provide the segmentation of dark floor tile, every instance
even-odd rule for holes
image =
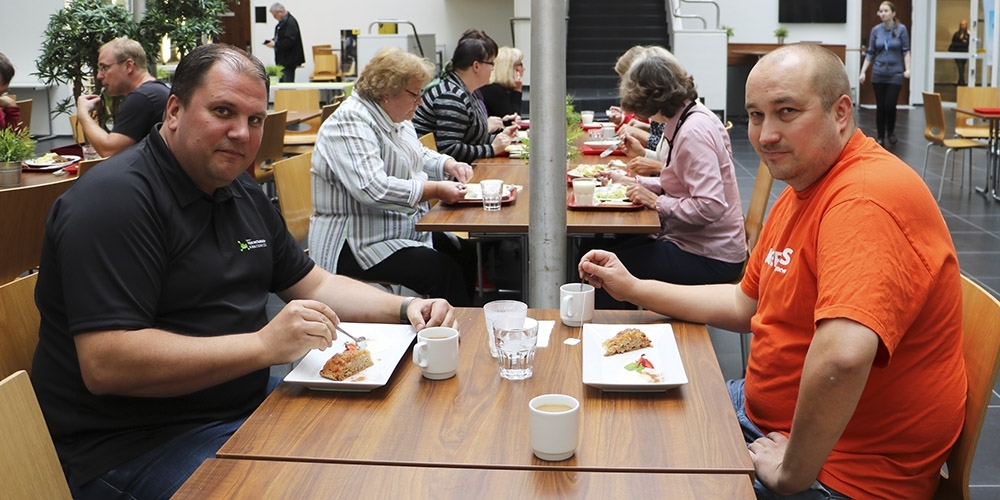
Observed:
[[[970,485],[988,485],[1000,488],[1000,448],[997,444],[996,436],[1000,436],[1000,407],[990,407],[987,412],[979,442],[973,462],[970,478]],[[996,496],[992,499],[1000,498]]]
[[[971,500],[993,500],[1000,499],[1000,486],[978,486],[974,485],[970,485],[970,494]],[[1000,482],[995,480],[993,483],[997,483]]]

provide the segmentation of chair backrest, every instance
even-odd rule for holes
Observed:
[[[321,119],[321,123],[326,121],[326,119],[336,111],[339,107],[342,101],[336,101],[336,99],[333,103],[323,106],[322,111]]]
[[[303,242],[308,234],[310,223],[310,218],[314,212],[312,200],[311,179],[311,162],[312,152],[295,156],[275,163],[273,171],[276,191],[280,210],[284,218],[289,231],[298,242]]]
[[[944,113],[940,93],[923,92],[924,111],[926,124],[924,134],[926,139],[931,142],[941,145],[946,137],[946,126]]]
[[[321,110],[320,103],[319,89],[275,89],[274,110],[299,110],[304,111]]]
[[[314,59],[317,54],[328,53],[332,53],[334,50],[331,44],[322,44],[318,45],[312,45],[312,52]]]
[[[16,101],[16,104],[20,111],[20,119],[25,129],[30,131],[31,127],[32,107],[33,103],[32,99],[27,99],[25,100]]]
[[[943,474],[934,498],[938,499],[959,499],[966,500],[970,499],[969,480],[973,460],[1000,365],[1000,301],[963,275],[962,283],[963,315],[963,352],[968,384],[964,427],[947,460],[947,475]]]
[[[758,239],[762,228],[773,183],[773,178],[765,163],[761,161],[758,166],[756,177],[745,220],[745,230],[746,234],[748,251],[752,250]]]
[[[314,69],[309,79],[324,79],[326,80],[339,78],[339,65],[338,56],[332,52],[318,53],[314,54]]]
[[[977,87],[959,86],[957,89],[956,108],[990,107],[994,108],[1000,106],[1000,87]],[[989,124],[985,121],[976,119],[974,116],[956,111],[955,129],[957,134],[964,136],[988,137]]]
[[[0,432],[5,436],[4,445],[0,451],[0,482],[3,486],[4,498],[37,498],[70,500],[72,498],[53,443],[27,373],[20,371],[0,381]]]
[[[40,314],[35,303],[34,293],[38,272],[0,286],[0,377],[6,377],[20,370],[30,372],[31,364],[38,341],[38,334],[40,322]]]
[[[437,151],[436,139],[432,131],[419,137],[420,142],[427,148],[432,150]]]
[[[86,143],[86,138],[82,126],[79,122],[76,114],[70,114],[69,119],[71,124],[71,128],[73,132],[73,138],[76,143],[81,144]]]
[[[256,168],[266,164],[271,164],[281,160],[283,156],[283,150],[287,110],[282,110],[269,112],[264,122],[262,134],[262,140],[255,159],[255,170],[252,174],[256,174]]]
[[[71,177],[55,182],[0,190],[0,214],[17,215],[0,217],[0,258],[0,283],[8,283],[26,271],[38,267],[40,260],[46,215],[53,202],[70,187],[77,177]]]
[[[98,159],[84,160],[80,161],[78,165],[78,172],[77,176],[80,177],[87,173],[90,169],[104,161],[107,158],[96,158]]]

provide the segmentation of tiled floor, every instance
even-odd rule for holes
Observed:
[[[953,183],[950,177],[945,179],[940,205],[958,253],[960,265],[964,273],[996,296],[1000,296],[1000,204],[970,191],[968,178],[964,188],[960,187],[957,175]],[[973,500],[1000,499],[1000,418],[1000,380],[994,391],[977,450],[970,483]],[[903,108],[898,111],[896,134],[899,141],[891,150],[920,173],[923,167],[926,142],[923,136],[924,123],[923,107]],[[744,200],[749,200],[759,160],[747,139],[746,121],[736,121],[730,134],[734,151],[741,194]],[[739,339],[728,331],[713,330],[713,340],[726,378],[741,376],[742,362]],[[925,179],[934,193],[941,179],[944,150],[935,147],[931,150]],[[972,184],[980,186],[985,183],[985,152],[975,152]],[[874,110],[862,108],[858,112],[858,122],[866,134],[874,136]],[[783,182],[775,181],[771,198],[771,203],[786,186]],[[953,113],[946,110],[949,119],[953,121]]]
[[[975,194],[948,178],[945,183],[940,206],[951,231],[963,272],[995,295],[1000,296],[1000,202],[987,201],[982,195]],[[972,499],[983,500],[1000,498],[1000,447],[996,443],[1000,441],[1000,384],[998,382],[984,425],[971,477]],[[922,168],[926,143],[923,137],[924,122],[922,108],[899,109],[896,134],[900,142],[892,148],[895,153],[919,172]],[[749,199],[759,161],[747,139],[745,122],[736,119],[731,134],[733,149],[741,195],[745,201]],[[716,352],[726,378],[736,378],[741,376],[743,364],[739,336],[722,330],[710,329]],[[926,179],[932,191],[936,190],[940,179],[943,151],[932,147]],[[870,136],[874,126],[874,110],[861,108],[858,112],[859,124]],[[985,178],[984,153],[976,153],[973,180],[974,185],[982,185]],[[49,148],[72,142],[66,138],[57,138],[39,143],[38,151],[47,152]],[[785,187],[784,183],[775,180],[771,198],[772,203]],[[275,298],[268,306],[273,315],[281,306],[280,300]],[[280,376],[288,371],[288,367],[275,367],[274,374]]]

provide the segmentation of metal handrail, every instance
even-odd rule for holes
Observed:
[[[373,27],[379,24],[388,24],[392,23],[397,24],[406,24],[410,26],[413,32],[421,57],[426,57],[420,41],[420,37],[413,23],[409,21],[396,19],[377,19],[370,24],[368,28],[368,33],[371,34]]]
[[[514,29],[515,21],[529,21],[532,19],[529,17],[511,17],[509,21],[510,23],[511,37],[512,35],[511,42],[513,47],[517,47],[516,40],[515,31]]]
[[[719,6],[717,2],[713,0],[680,0],[684,3],[701,4],[711,4],[715,9],[715,16],[716,20],[715,25],[715,29],[720,29],[720,15],[721,11]]]
[[[676,8],[672,7],[672,0],[665,0],[666,9],[670,14],[676,18],[681,19],[696,19],[701,21],[703,25],[703,29],[707,29],[707,23],[705,19],[700,16],[696,15],[689,15],[681,14],[679,4]],[[669,23],[670,19],[668,18],[668,25],[673,23]]]

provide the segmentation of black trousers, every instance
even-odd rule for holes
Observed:
[[[873,83],[876,105],[876,116],[877,138],[884,139],[887,135],[893,135],[894,133],[896,118],[896,104],[898,100],[901,89],[901,85],[897,85],[885,83]]]
[[[449,236],[444,233],[433,233],[433,249],[422,246],[401,249],[366,271],[360,267],[348,244],[344,245],[338,260],[337,273],[364,281],[393,283],[402,285],[428,297],[443,298],[456,307],[469,307],[473,305],[473,298],[476,258],[474,243]]]

